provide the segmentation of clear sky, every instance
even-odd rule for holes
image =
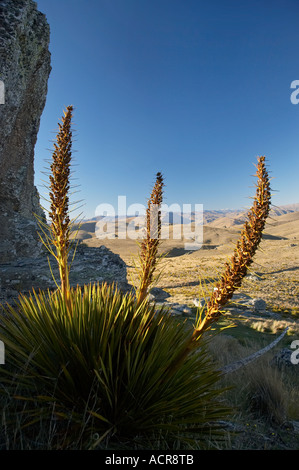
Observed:
[[[74,150],[76,183],[81,191],[73,197],[84,201],[83,216],[94,217],[97,204],[110,203],[117,209],[118,195],[126,196],[128,205],[135,203],[145,204],[157,172],[161,171],[165,178],[165,204],[203,204],[205,209],[244,208],[250,205],[249,197],[254,195],[254,167],[257,155],[266,155],[273,180],[273,204],[280,205],[299,202],[298,180],[299,170],[299,105],[291,103],[291,83],[299,78],[299,0],[37,0],[38,8],[46,15],[51,31],[52,72],[49,79],[47,102],[42,116],[35,156],[35,181],[42,195],[43,166],[51,156],[52,143],[64,108],[71,104],[75,107],[74,122],[75,135]]]

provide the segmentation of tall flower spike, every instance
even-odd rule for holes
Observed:
[[[248,268],[252,263],[255,254],[261,241],[264,228],[270,210],[271,196],[271,192],[268,174],[265,165],[265,157],[262,156],[258,158],[256,177],[257,175],[256,194],[253,205],[248,214],[248,219],[245,223],[230,263],[226,263],[225,269],[220,280],[215,286],[214,290],[207,305],[207,312],[205,317],[195,329],[193,335],[194,341],[206,330],[210,328],[211,324],[217,321],[221,315],[221,310],[226,303],[231,299],[236,289],[241,286],[242,280],[246,276]]]
[[[140,303],[145,299],[148,293],[149,289],[153,282],[154,272],[156,268],[158,257],[158,251],[161,234],[161,210],[160,212],[163,196],[163,188],[164,184],[162,175],[159,171],[156,175],[156,181],[150,197],[148,201],[148,206],[146,212],[146,234],[141,244],[140,257],[140,270],[141,270],[139,286],[137,290],[137,302]]]
[[[70,286],[69,281],[68,255],[70,242],[70,234],[69,201],[68,195],[70,186],[70,167],[72,152],[72,136],[71,123],[73,110],[73,106],[68,106],[62,118],[62,124],[58,123],[59,129],[54,146],[54,151],[52,155],[51,174],[49,178],[50,182],[50,198],[51,204],[49,214],[51,221],[50,232],[51,230],[51,241],[56,250],[56,258],[58,262],[62,294],[67,298]]]
[[[247,273],[248,267],[252,264],[254,255],[261,241],[264,228],[270,210],[271,192],[268,174],[265,167],[265,157],[261,155],[258,159],[256,176],[258,180],[256,186],[256,193],[253,205],[248,214],[248,218],[249,222],[245,222],[239,241],[237,243],[230,263],[226,263],[223,274],[220,278],[219,282],[215,284],[214,290],[207,304],[207,310],[204,318],[198,317],[196,325],[190,338],[186,344],[185,348],[177,357],[172,365],[169,369],[178,368],[185,359],[198,345],[198,341],[206,331],[210,329],[212,324],[218,321],[222,314],[221,310],[228,301],[231,300],[235,290],[240,287],[243,279]]]

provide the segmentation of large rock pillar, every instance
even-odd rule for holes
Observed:
[[[49,26],[44,15],[38,11],[36,3],[31,0],[0,0],[0,81],[4,84],[5,96],[5,103],[0,105],[0,263],[8,262],[23,257],[37,257],[40,253],[40,245],[37,233],[37,225],[34,213],[41,215],[38,193],[34,184],[34,150],[40,123],[40,118],[45,105],[47,92],[47,83],[51,68],[50,63],[49,41],[50,35]]]

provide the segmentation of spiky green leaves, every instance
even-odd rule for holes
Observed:
[[[7,366],[3,380],[4,390],[11,395],[17,395],[27,403],[24,424],[38,421],[43,413],[46,419],[60,419],[62,428],[67,429],[69,446],[81,437],[85,446],[94,433],[119,442],[127,442],[136,439],[154,447],[156,438],[169,446],[176,440],[190,439],[191,446],[201,439],[209,440],[214,424],[226,416],[227,410],[217,400],[221,392],[215,386],[220,375],[214,368],[204,347],[194,355],[190,355],[179,369],[166,373],[175,356],[184,349],[190,333],[184,324],[180,324],[164,310],[157,311],[155,307],[145,302],[138,306],[135,296],[131,294],[124,295],[113,286],[101,285],[91,285],[69,291],[73,317],[66,315],[65,300],[60,292],[34,294],[29,297],[21,297],[17,308],[9,308],[0,326],[0,339],[6,342]]]

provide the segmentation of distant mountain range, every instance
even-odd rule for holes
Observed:
[[[184,214],[176,213],[164,214],[162,229],[169,230],[168,234],[173,234],[172,230],[167,224],[169,218],[169,226],[173,225],[173,230],[177,230],[178,226],[182,224],[190,224],[191,230],[200,224],[202,215],[203,225],[204,246],[218,246],[229,243],[237,237],[247,216],[248,210],[225,210],[204,210],[203,214],[198,213]],[[133,235],[137,229],[144,227],[144,216],[138,218],[134,215],[125,219],[124,217],[106,219],[102,221],[103,227],[97,223],[102,219],[100,217],[82,221],[78,232],[73,231],[76,238],[90,242],[90,246],[97,246],[98,243],[103,243],[110,233],[117,234],[115,240],[110,240],[111,244],[110,248],[116,249],[113,243],[121,243],[125,240],[121,234],[127,233],[130,243],[133,244],[129,246],[134,250],[133,243],[134,239]],[[282,206],[272,208],[270,216],[267,221],[263,238],[279,240],[294,239],[299,239],[299,203]],[[180,248],[183,242],[176,240],[175,242]],[[127,240],[124,249],[127,249]],[[106,234],[104,237],[98,234]]]
[[[249,209],[234,209],[204,210],[203,213],[203,225],[216,223],[222,225],[221,220],[228,222],[228,226],[243,224]],[[177,212],[162,213],[162,223],[177,224],[189,223],[197,218],[199,221],[199,213],[193,212],[184,214]],[[292,204],[279,206],[273,206],[271,210],[271,215],[278,216],[299,211],[299,203]],[[105,221],[124,220],[125,216],[116,216],[114,217],[106,217]],[[102,220],[103,216],[99,216],[87,220],[92,221]],[[127,221],[135,219],[137,216],[132,214],[127,216]],[[143,216],[139,216],[140,219],[145,217]]]
[[[245,210],[227,210],[223,210],[215,211],[204,211],[204,224],[207,225],[228,228],[235,226],[242,225],[246,219],[249,209]],[[299,203],[292,204],[281,206],[272,206],[270,213],[270,217],[275,217],[299,212]]]
[[[272,209],[272,213],[273,212],[277,215],[281,215],[285,214],[299,211],[299,203],[293,203],[295,204],[291,204],[282,206],[275,207],[275,205]]]

